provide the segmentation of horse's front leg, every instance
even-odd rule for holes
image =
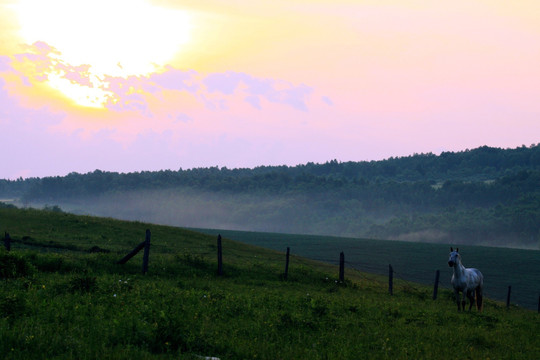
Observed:
[[[458,308],[458,311],[461,311],[461,307],[462,301],[459,291],[460,290],[456,290],[454,291],[457,304]],[[463,309],[464,307],[464,300],[463,302]]]
[[[469,307],[469,311],[471,311],[474,301],[474,292],[469,290],[468,289],[466,293],[470,303]],[[465,300],[464,303],[465,305]]]

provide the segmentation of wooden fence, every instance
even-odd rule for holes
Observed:
[[[217,272],[219,276],[223,275],[223,264],[222,255],[223,253],[222,238],[220,234],[218,234],[217,242],[218,256],[218,270]],[[339,255],[339,269],[338,278],[340,283],[345,282],[345,255],[343,251]],[[388,284],[388,290],[390,295],[393,295],[394,291],[394,276],[395,272],[392,265],[389,263]],[[438,296],[438,291],[440,283],[440,270],[436,270],[433,286],[432,300],[436,300]],[[286,247],[285,268],[282,279],[287,280],[289,274],[290,254],[290,247]],[[508,290],[506,298],[506,306],[509,310],[511,303],[511,286],[508,286]],[[540,296],[539,294],[538,303],[538,313],[540,313]]]
[[[130,252],[117,262],[117,264],[124,264],[144,249],[142,268],[142,273],[147,275],[149,263],[149,255],[151,239],[151,233],[149,229],[146,230],[145,240],[139,244]],[[221,277],[224,273],[223,266],[223,254],[222,237],[218,233],[217,242],[217,275]],[[339,269],[338,278],[340,283],[345,282],[345,255],[343,251],[339,255]],[[391,264],[389,264],[388,281],[388,291],[390,295],[394,295],[394,276],[395,272]],[[436,301],[438,294],[438,290],[440,282],[440,270],[435,270],[435,276],[432,299]],[[288,280],[290,259],[290,247],[286,248],[285,269],[283,275],[284,280]],[[12,240],[8,232],[5,232],[3,241],[5,249],[9,252],[11,249]],[[511,298],[512,286],[509,284],[506,296],[506,306],[508,310],[511,304]],[[540,313],[540,294],[538,300],[538,313]]]

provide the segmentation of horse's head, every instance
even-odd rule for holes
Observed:
[[[451,246],[450,250],[451,250],[448,262],[448,264],[451,268],[452,267],[459,262],[460,262],[460,259],[459,248],[456,248],[455,252],[454,250]]]

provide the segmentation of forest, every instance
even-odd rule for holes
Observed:
[[[344,162],[334,160],[321,164],[310,163],[294,166],[262,166],[251,169],[231,169],[218,167],[120,173],[97,170],[85,174],[73,173],[63,176],[9,180],[0,180],[0,199],[14,199],[17,206],[46,207],[70,212],[188,227],[327,235],[498,246],[507,246],[539,249],[540,242],[540,144],[509,149],[504,149],[485,146],[470,150],[432,154],[417,154],[378,161]]]

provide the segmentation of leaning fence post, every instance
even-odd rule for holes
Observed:
[[[344,254],[342,251],[340,254],[340,261],[339,276],[339,280],[340,282],[344,282]]]
[[[285,268],[284,279],[287,280],[288,275],[289,261],[290,253],[290,249],[291,248],[287,247],[286,256],[286,261]]]
[[[440,271],[438,270],[436,270],[436,274],[435,279],[433,293],[433,300],[436,300],[438,291],[439,280],[440,276]]]
[[[9,233],[5,232],[4,243],[4,245],[7,251],[10,251],[11,247],[11,239]]]
[[[150,247],[151,233],[149,229],[146,229],[146,234],[144,246],[143,262],[142,273],[146,274],[148,270],[149,254]]]
[[[133,257],[141,250],[145,247],[145,245],[146,241],[143,241],[135,248],[129,253],[120,260],[115,263],[120,264],[124,264]]]
[[[506,305],[507,309],[510,307],[510,303],[511,291],[511,286],[508,286],[508,290],[507,297]]]
[[[393,295],[393,269],[390,263],[389,266],[389,294],[392,295]]]
[[[222,238],[220,234],[218,234],[217,242],[218,252],[218,274],[220,277],[223,273],[222,262]]]

